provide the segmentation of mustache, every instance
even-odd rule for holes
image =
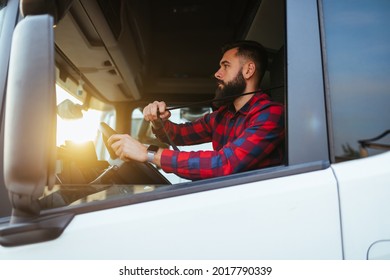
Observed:
[[[217,79],[215,80],[217,81],[215,81],[218,88],[219,85],[226,86],[226,83],[224,81]]]

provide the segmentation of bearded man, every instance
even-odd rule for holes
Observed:
[[[260,84],[267,67],[267,53],[262,45],[253,41],[240,41],[228,45],[223,48],[223,56],[219,63],[220,67],[215,74],[217,81],[216,97],[218,109],[193,122],[178,125],[168,120],[171,115],[165,103],[156,101],[146,106],[143,111],[144,119],[151,122],[153,126],[153,131],[160,140],[167,141],[167,134],[176,145],[193,145],[212,141],[213,150],[187,152],[160,148],[152,145],[148,147],[126,134],[117,134],[110,137],[108,142],[118,157],[125,161],[134,160],[141,162],[151,162],[169,173],[174,173],[183,178],[195,180],[227,175],[239,172],[283,164],[284,151],[283,147],[285,134],[284,123],[284,107],[280,104],[273,102],[267,94],[261,91]],[[252,94],[239,95],[245,93]]]

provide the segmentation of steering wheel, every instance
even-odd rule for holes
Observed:
[[[115,175],[113,179],[115,183],[134,184],[165,184],[163,185],[171,184],[158,170],[155,166],[148,162],[143,163],[131,160],[127,162],[121,162],[118,167],[115,171]],[[114,134],[118,134],[117,132],[104,122],[101,122],[99,130],[100,130],[102,134],[103,142],[108,151],[110,155],[111,159],[116,160],[118,157],[113,150],[108,144],[108,139]]]

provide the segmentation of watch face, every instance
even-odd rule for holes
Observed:
[[[156,153],[158,151],[159,147],[155,145],[150,145],[147,149],[148,152],[152,152]]]

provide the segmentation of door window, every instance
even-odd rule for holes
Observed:
[[[341,0],[337,1],[323,1],[323,17],[326,58],[328,85],[332,117],[333,139],[333,153],[336,161],[342,161],[380,153],[389,149],[390,137],[387,133],[390,128],[390,34],[388,26],[390,25],[390,2],[386,0]]]

